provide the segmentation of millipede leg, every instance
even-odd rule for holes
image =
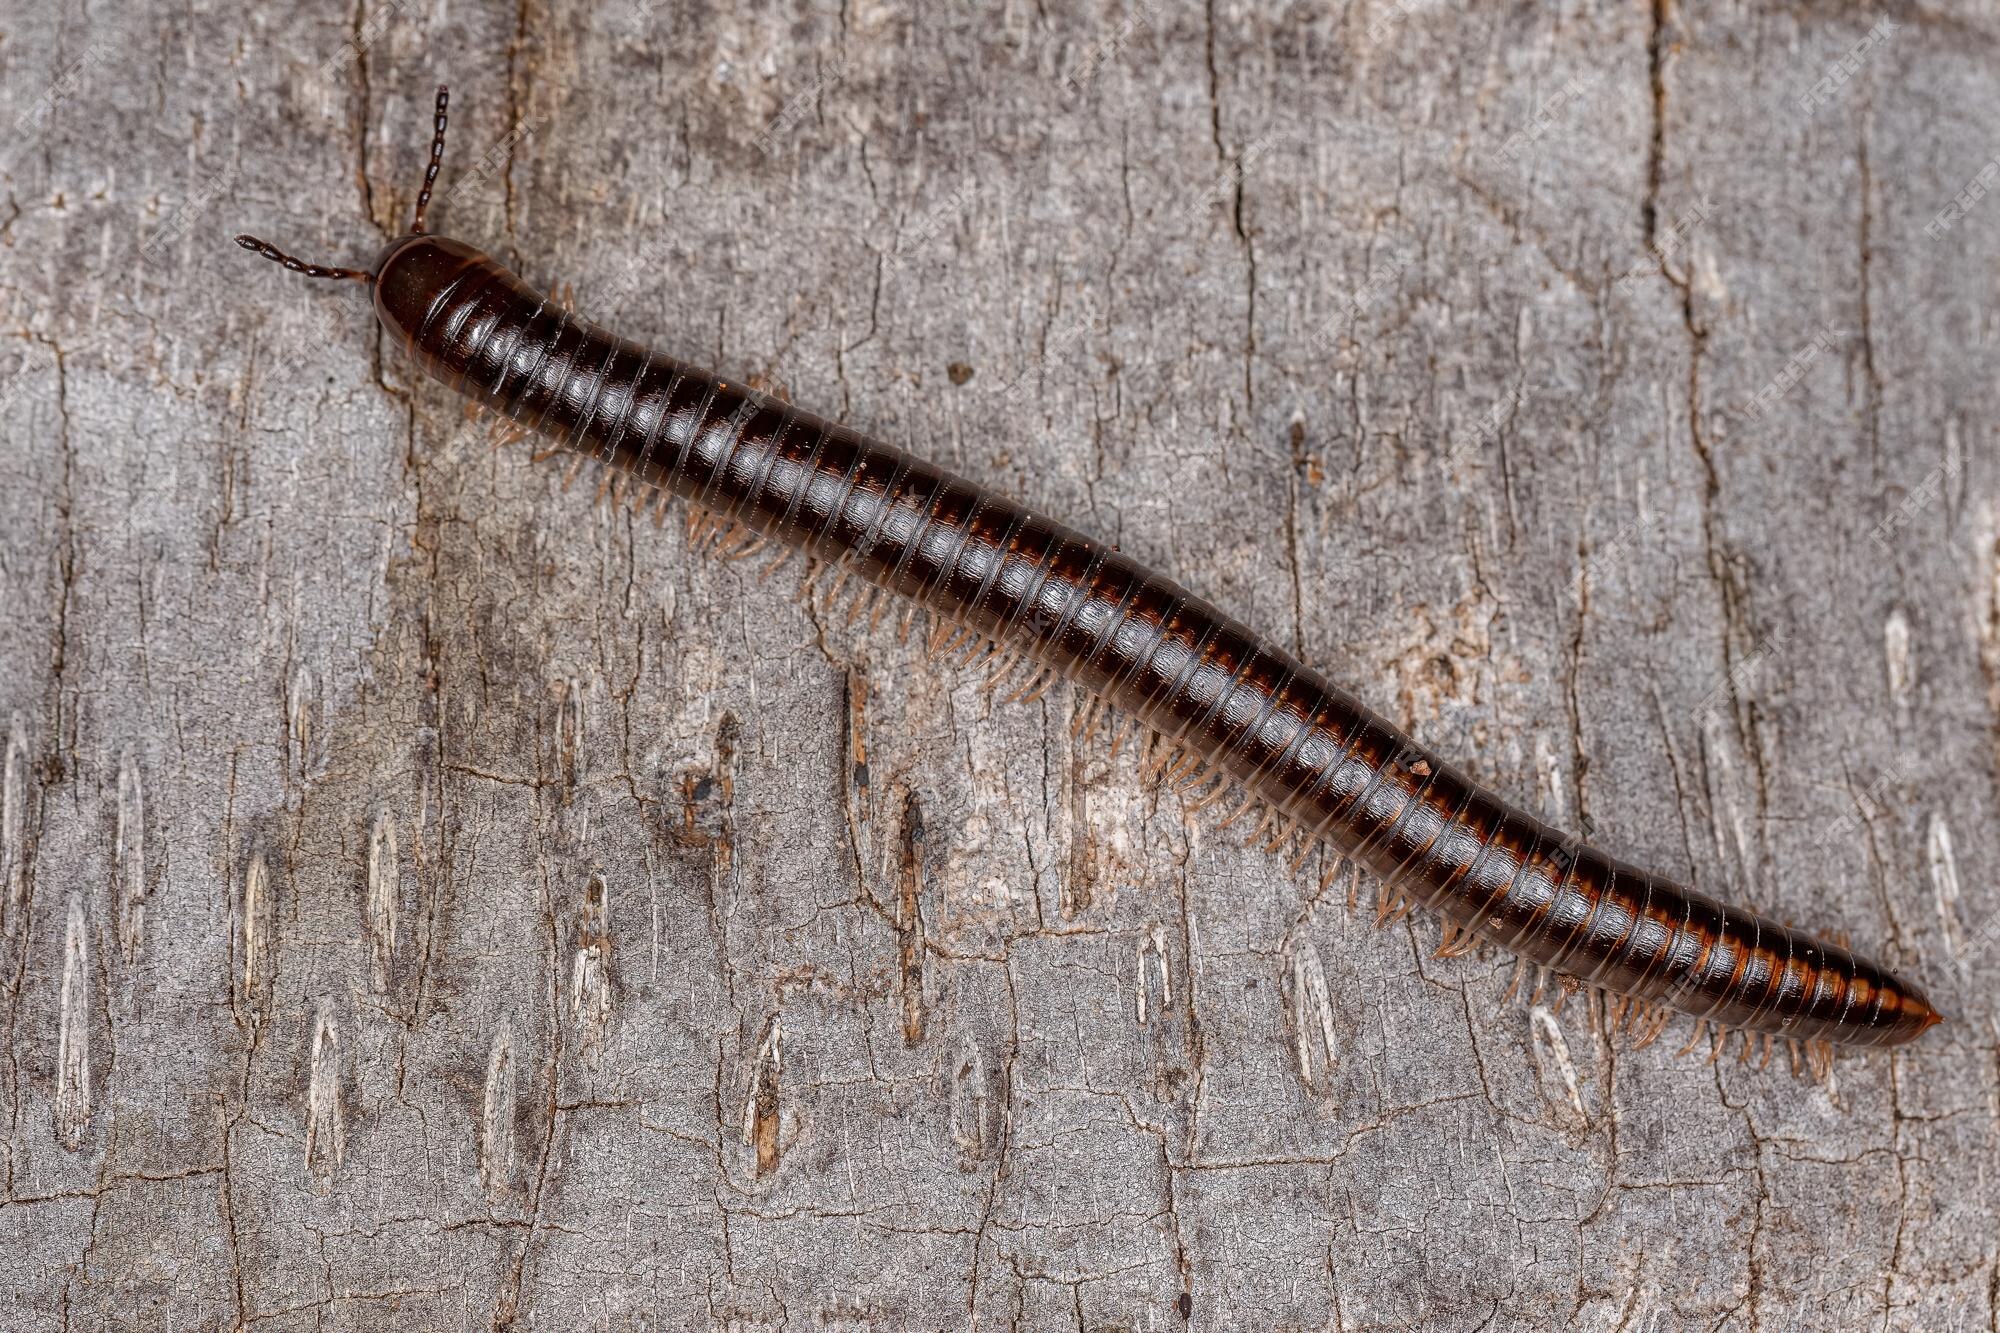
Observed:
[[[1255,793],[1246,789],[1242,799],[1230,813],[1221,820],[1217,826],[1218,833],[1227,829],[1232,825],[1254,806],[1258,799]]]
[[[1451,956],[1450,952],[1458,940],[1459,928],[1456,922],[1447,916],[1441,920],[1439,942],[1432,956],[1439,959]]]
[[[842,624],[850,627],[873,610],[880,590],[872,585],[864,585],[857,588]]]
[[[976,642],[976,635],[971,629],[946,622],[949,627],[949,633],[936,655],[939,660],[949,660],[963,648]]]
[[[1072,738],[1079,738],[1084,730],[1091,722],[1101,705],[1101,701],[1094,695],[1089,695],[1081,708],[1076,710],[1072,717],[1069,730]],[[1088,737],[1081,737],[1086,744]]]
[[[980,690],[990,698],[994,698],[1000,686],[1014,674],[1023,664],[1024,658],[1014,650],[1003,650],[992,657],[989,669],[980,683]]]
[[[851,572],[847,566],[843,564],[838,567],[838,572],[836,578],[825,594],[825,600],[829,608],[836,606]]]
[[[1230,790],[1230,783],[1225,779],[1217,783],[1188,806],[1187,813],[1191,816],[1199,814],[1217,801]]]
[[[942,660],[950,656],[973,637],[973,631],[940,615],[931,637],[930,654],[934,660]]]
[[[1345,866],[1345,862],[1340,858],[1334,857],[1329,868],[1324,872],[1318,886],[1318,892],[1323,894],[1336,882]]]
[[[1014,678],[1014,674],[1024,667],[1034,667],[1027,679],[999,698],[1002,705],[1017,705],[1028,699],[1028,693],[1042,678],[1042,669],[1034,666],[1034,659],[1025,652],[1012,652],[1009,656],[1005,671],[996,672],[986,685],[987,691],[996,691]]]
[[[990,661],[998,661],[1001,652],[998,640],[988,640],[980,650],[960,664],[961,668],[969,670],[978,668]]]
[[[1708,1020],[1705,1018],[1697,1020],[1686,1043],[1676,1052],[1677,1056],[1683,1056],[1689,1053],[1700,1041],[1706,1032],[1708,1025]]]
[[[820,574],[826,567],[825,563],[809,557],[799,586],[794,595],[794,602],[805,603],[810,599],[813,589]]]
[[[1004,686],[1010,685],[1025,668],[1036,668],[1028,671],[1026,679],[1032,681],[1039,673],[1039,669],[1028,651],[1014,646],[1004,646],[988,679],[988,690],[998,691]]]
[[[1033,688],[1022,694],[1017,694],[1013,701],[1023,703],[1033,703],[1039,700],[1056,679],[1055,672],[1050,668],[1045,667],[1030,681]]]
[[[993,651],[996,645],[982,636],[976,630],[970,632],[964,643],[955,649],[956,659],[951,665],[951,670],[963,672],[972,661],[981,660]]]
[[[1468,926],[1464,926],[1446,917],[1446,923],[1455,933],[1448,943],[1441,934],[1440,947],[1434,956],[1441,959],[1451,959],[1463,956],[1471,951],[1478,943],[1480,937]]]
[[[768,545],[767,539],[758,535],[752,535],[749,540],[723,555],[724,560],[733,563],[755,556]]]
[[[768,580],[771,575],[788,563],[795,553],[795,548],[788,546],[781,546],[776,558],[762,567],[758,575],[759,582]]]

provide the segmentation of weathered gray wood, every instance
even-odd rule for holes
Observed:
[[[693,6],[42,7],[0,10],[0,560],[0,720],[7,732],[0,1324],[10,1327],[1025,1326],[1631,1329],[1993,1328],[1996,1315],[1995,762],[2000,726],[2000,511],[1995,472],[1996,20],[1973,0],[1870,10],[1402,5],[757,9]],[[1433,960],[1434,925],[1386,930],[1140,783],[1132,756],[1070,739],[1071,696],[1003,709],[895,639],[619,514],[485,438],[378,340],[359,292],[289,279],[227,244],[244,227],[331,262],[362,262],[408,215],[436,78],[457,93],[440,225],[575,289],[584,312],[921,450],[1124,544],[1296,647],[1507,792],[1637,858],[1866,945],[1927,983],[1953,1021],[1904,1054],[1843,1061],[1832,1085],[1606,1041],[1582,1005],[1508,1003],[1504,959]]]

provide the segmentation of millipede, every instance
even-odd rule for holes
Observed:
[[[676,498],[689,504],[691,546],[739,559],[776,548],[769,570],[803,554],[807,589],[829,576],[828,597],[854,592],[849,615],[881,616],[885,592],[928,614],[934,656],[987,668],[986,683],[1012,701],[1032,701],[1061,679],[1088,697],[1072,726],[1086,741],[1108,726],[1115,746],[1132,727],[1144,731],[1146,770],[1231,826],[1254,815],[1252,839],[1292,857],[1295,873],[1317,847],[1329,850],[1324,889],[1350,868],[1376,881],[1378,924],[1422,908],[1442,918],[1441,958],[1487,943],[1512,953],[1543,987],[1602,993],[1608,1027],[1645,1046],[1679,1013],[1694,1021],[1684,1052],[1708,1036],[1711,1061],[1740,1033],[1744,1060],[1787,1038],[1795,1060],[1822,1074],[1835,1049],[1908,1043],[1942,1019],[1918,988],[1855,952],[1616,859],[1499,798],[1309,667],[1181,586],[1092,538],[904,451],[619,337],[586,321],[474,246],[426,231],[426,214],[443,158],[449,96],[438,89],[432,146],[409,232],[389,241],[369,270],[309,264],[247,234],[236,242],[304,276],[369,284],[379,320],[426,372],[548,446],[543,453],[603,464],[600,498],[652,508],[657,522]]]

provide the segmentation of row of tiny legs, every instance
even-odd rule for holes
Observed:
[[[1223,832],[1254,816],[1246,842],[1273,854],[1288,853],[1295,873],[1318,851],[1326,867],[1314,897],[1321,896],[1346,875],[1348,909],[1355,910],[1364,891],[1364,872],[1340,851],[1188,749],[1115,710],[1088,692],[1071,723],[1071,735],[1085,746],[1106,735],[1112,762],[1136,732],[1141,738],[1140,771],[1184,797],[1189,819],[1224,809],[1214,829]],[[927,653],[954,671],[985,670],[979,688],[1002,703],[1033,703],[1058,681],[1060,671],[1036,658],[1031,645],[1008,646],[933,612]],[[1628,1040],[1635,1050],[1652,1045],[1678,1013],[1669,1006],[1602,989],[1519,957],[1504,1001],[1512,1003],[1532,973],[1531,1009],[1552,991],[1555,1016],[1575,992],[1584,991],[1593,1018],[1612,1040]],[[841,563],[807,559],[795,598],[803,602],[818,594],[830,612],[839,612],[845,598],[845,623],[851,626],[865,617],[872,633],[897,599]],[[690,505],[686,532],[690,550],[734,563],[776,551],[758,573],[761,582],[789,566],[798,551],[739,524]],[[1677,1054],[1686,1055],[1706,1043],[1708,1064],[1717,1062],[1733,1038],[1740,1038],[1739,1062],[1767,1066],[1777,1045],[1773,1034],[1731,1029],[1700,1018]],[[674,495],[609,467],[600,469],[596,502],[651,515],[656,526],[664,523]],[[1828,1042],[1786,1039],[1793,1072],[1825,1081],[1835,1050]],[[1374,924],[1381,929],[1408,918],[1416,903],[1394,886],[1366,877],[1376,899]],[[1443,916],[1435,958],[1459,958],[1485,943],[1477,931]],[[904,599],[898,619],[898,640],[906,643],[920,606]],[[520,440],[526,432],[502,418],[495,430],[495,447]],[[593,458],[574,453],[563,483],[566,490]],[[556,447],[536,454],[537,461],[569,452]]]

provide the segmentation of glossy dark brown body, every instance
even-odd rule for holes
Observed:
[[[632,344],[571,316],[479,251],[443,238],[415,235],[391,244],[376,267],[377,313],[431,374],[550,439],[916,601],[943,617],[1036,658],[1204,759],[1400,892],[1485,939],[1580,981],[1738,1029],[1861,1046],[1905,1043],[1939,1020],[1918,990],[1852,953],[1607,857],[1502,802],[1321,676],[1197,597],[1098,542],[911,455]]]

